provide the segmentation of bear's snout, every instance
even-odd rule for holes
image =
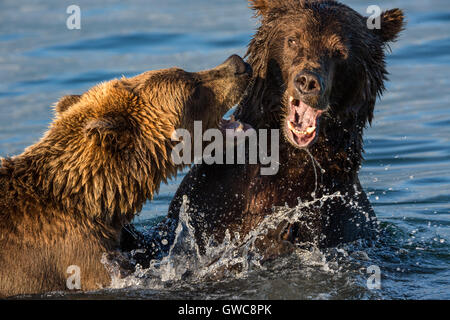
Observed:
[[[230,69],[234,74],[238,75],[247,74],[251,76],[252,72],[252,69],[250,65],[243,60],[240,56],[236,55],[231,55],[223,64],[223,65]]]
[[[298,91],[302,95],[322,95],[322,89],[324,88],[323,81],[322,77],[318,74],[314,72],[308,71],[302,71],[295,76],[294,81],[294,86]]]

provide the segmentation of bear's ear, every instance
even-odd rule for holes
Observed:
[[[263,16],[268,12],[269,8],[268,1],[271,1],[269,0],[249,0],[249,4],[250,8],[256,11],[256,16]]]
[[[57,103],[55,106],[55,111],[59,114],[63,113],[73,105],[77,103],[80,100],[81,96],[82,95],[69,95],[62,97]]]
[[[402,10],[397,8],[390,10],[384,11],[381,15],[381,29],[377,30],[376,31],[384,42],[388,42],[396,40],[399,34],[404,28],[404,14]]]
[[[105,149],[110,150],[121,150],[131,146],[132,144],[132,133],[130,129],[131,128],[126,119],[120,116],[106,116],[98,119],[92,120],[85,125],[84,129],[84,133],[88,140]]]

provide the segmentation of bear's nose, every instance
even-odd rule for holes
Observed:
[[[298,74],[297,75],[294,80],[295,84],[295,86],[299,91],[302,94],[307,94],[316,95],[320,94],[322,87],[322,82],[320,76],[312,72],[307,71],[303,71]]]
[[[233,70],[236,75],[241,75],[246,73],[251,75],[252,69],[250,65],[243,60],[240,56],[236,55],[232,55],[223,63],[226,67],[227,66]]]

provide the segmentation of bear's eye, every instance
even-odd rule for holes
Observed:
[[[339,59],[346,60],[348,57],[348,53],[347,49],[343,48],[337,48],[333,50],[332,55],[334,58]]]
[[[297,43],[296,39],[292,38],[289,38],[288,40],[288,44],[290,47],[294,47],[298,44]]]

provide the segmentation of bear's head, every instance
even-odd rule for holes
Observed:
[[[238,110],[237,117],[257,127],[280,128],[290,146],[300,149],[309,148],[319,141],[345,144],[360,143],[363,127],[372,120],[376,97],[382,93],[387,73],[385,67],[385,50],[390,42],[395,40],[404,25],[402,10],[396,9],[383,12],[373,21],[379,21],[381,27],[377,29],[371,18],[362,16],[347,6],[331,0],[251,0],[250,5],[261,18],[261,25],[251,42],[247,54],[254,71],[254,82],[247,106]],[[350,128],[354,133],[346,132]]]
[[[251,78],[251,68],[239,56],[232,56],[224,63],[213,69],[197,72],[188,72],[176,68],[147,72],[130,79],[125,78],[100,84],[81,95],[65,97],[56,107],[57,115],[44,137],[36,144],[27,148],[23,154],[3,161],[2,172],[7,172],[43,197],[42,201],[61,210],[87,215],[106,225],[118,227],[129,222],[141,208],[145,201],[158,191],[160,183],[174,175],[181,168],[172,162],[171,152],[175,142],[171,141],[172,134],[176,128],[191,128],[194,121],[203,121],[204,129],[218,124],[223,114],[239,101]]]

